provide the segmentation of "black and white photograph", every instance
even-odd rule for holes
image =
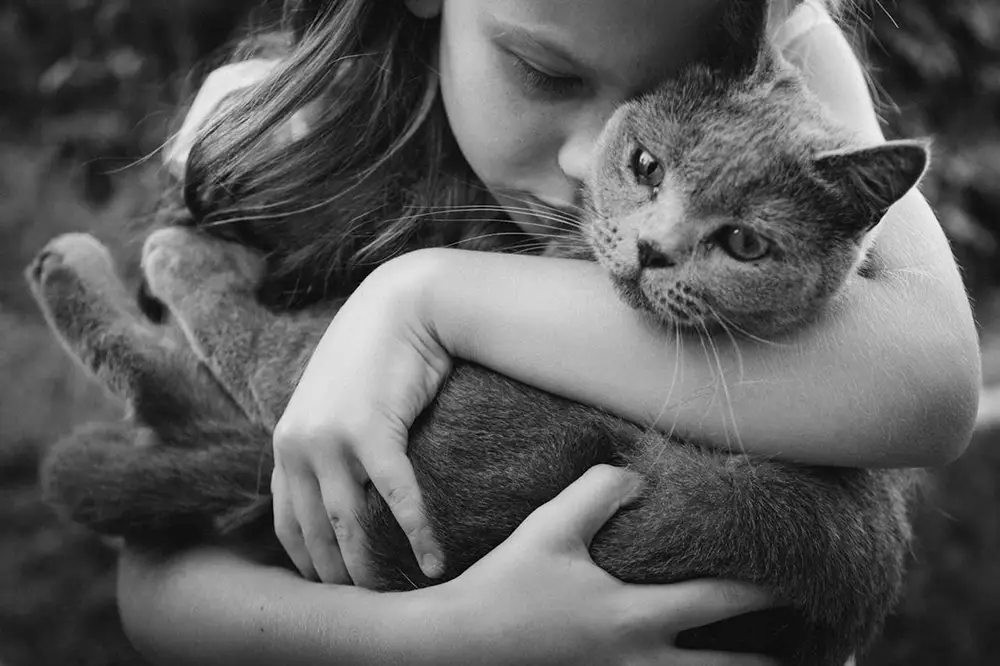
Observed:
[[[0,666],[624,665],[715,666],[989,666],[1000,662],[1000,1],[979,0],[7,0],[0,8],[0,589]]]

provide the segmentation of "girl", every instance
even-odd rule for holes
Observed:
[[[925,201],[914,191],[881,223],[879,274],[853,285],[839,308],[780,347],[743,342],[739,350],[722,346],[717,370],[692,344],[678,350],[622,306],[600,268],[589,263],[429,248],[384,263],[362,281],[320,343],[275,433],[274,492],[277,534],[304,577],[334,583],[365,582],[364,545],[354,517],[368,479],[385,495],[429,575],[442,566],[423,519],[405,449],[407,428],[435,393],[455,356],[479,362],[525,382],[706,443],[817,464],[864,466],[926,466],[948,463],[966,446],[975,416],[980,372],[975,330],[959,276],[943,235]],[[618,104],[656,84],[711,41],[722,3],[699,0],[411,0],[390,4],[354,1],[290,3],[296,40],[279,62],[256,61],[229,74],[263,78],[191,139],[221,98],[244,82],[210,81],[169,158],[176,169],[185,169],[187,204],[203,223],[234,221],[250,212],[283,221],[280,239],[258,224],[249,240],[289,260],[274,269],[291,273],[324,259],[335,284],[351,286],[365,272],[363,263],[447,234],[422,228],[420,213],[441,205],[478,203],[485,192],[524,233],[542,236],[553,207],[560,216],[573,214],[600,129]],[[126,627],[141,650],[163,663],[304,663],[332,659],[418,663],[634,663],[767,663],[753,656],[685,653],[664,638],[767,603],[758,590],[719,581],[699,581],[669,586],[628,586],[609,579],[585,555],[590,536],[634,492],[625,474],[598,467],[534,514],[506,543],[458,579],[429,590],[381,596],[358,588],[319,587],[219,550],[203,549],[164,563],[123,555],[119,592]],[[882,139],[858,62],[823,4],[774,1],[772,37],[835,114],[873,142]],[[745,380],[728,387],[725,410],[712,403],[714,385],[739,372]],[[350,244],[359,229],[372,232],[365,247]]]

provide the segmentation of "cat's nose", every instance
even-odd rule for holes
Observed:
[[[674,267],[675,261],[654,241],[640,238],[637,242],[638,256],[639,265],[643,269],[660,269]]]

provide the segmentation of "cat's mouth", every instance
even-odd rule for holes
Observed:
[[[592,223],[587,229],[589,244],[598,260],[609,273],[619,297],[633,309],[649,313],[665,325],[703,331],[715,324],[711,309],[693,289],[682,283],[677,283],[654,270],[642,269],[637,258],[619,249],[621,240],[608,227]]]
[[[689,288],[682,286],[672,286],[664,288],[648,276],[644,276],[640,270],[629,274],[617,273],[612,276],[613,282],[619,295],[627,304],[636,309],[648,312],[665,324],[695,330],[704,330],[713,324],[713,320],[708,309],[697,299]]]

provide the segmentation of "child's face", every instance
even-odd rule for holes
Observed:
[[[580,202],[581,184],[588,175],[597,137],[616,107],[629,98],[646,91],[672,73],[698,46],[717,15],[719,0],[443,0],[439,67],[444,106],[455,137],[468,163],[513,218],[528,230],[540,203],[572,211]]]

